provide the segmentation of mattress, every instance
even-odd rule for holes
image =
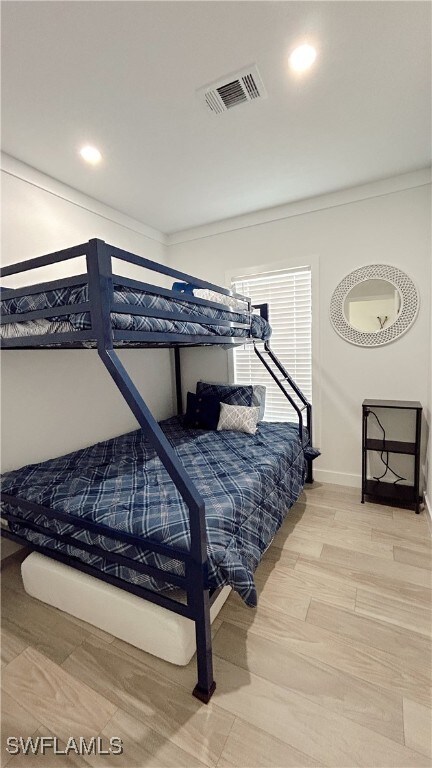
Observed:
[[[179,665],[187,665],[196,651],[195,626],[193,621],[93,577],[38,553],[33,551],[23,562],[21,568],[24,587],[28,594],[63,611],[105,631],[118,638],[171,663]],[[214,621],[230,592],[230,588],[226,587],[219,594],[210,609],[210,620]]]
[[[198,305],[186,300],[168,298],[141,290],[132,290],[120,285],[114,285],[114,301],[119,303],[141,307],[158,312],[176,313],[181,312],[190,316],[190,320],[184,321],[156,318],[116,312],[111,313],[112,328],[116,330],[131,331],[172,333],[205,336],[251,337],[267,340],[271,334],[270,326],[260,315],[251,314],[250,328],[233,328],[223,325],[210,325],[194,320],[198,315],[205,316],[213,321],[218,319],[235,323],[249,323],[249,314],[238,309],[232,313],[228,304],[226,311],[213,307]],[[0,327],[0,337],[7,338],[71,331],[85,331],[91,329],[90,313],[86,312],[79,312],[56,317],[54,309],[73,304],[78,304],[88,301],[88,285],[69,287],[5,299],[0,302],[1,314],[16,315],[16,321]],[[53,308],[53,317],[19,322],[19,314],[37,310],[45,310]],[[219,303],[226,298],[219,294]]]
[[[3,475],[2,491],[82,519],[94,521],[143,538],[143,546],[133,546],[87,531],[75,529],[66,522],[55,522],[43,516],[3,503],[2,509],[23,517],[23,524],[13,523],[10,528],[17,534],[48,549],[58,549],[95,567],[123,579],[158,591],[169,589],[169,572],[183,576],[183,562],[145,550],[145,537],[186,551],[190,548],[189,512],[174,484],[141,429],[65,456],[23,468]],[[300,495],[305,479],[305,453],[300,440],[297,426],[286,423],[260,423],[255,436],[227,430],[219,432],[185,429],[180,416],[161,422],[162,429],[205,502],[209,565],[208,574],[211,588],[231,585],[249,606],[256,606],[257,598],[253,574],[290,508]],[[103,550],[114,551],[167,571],[167,581],[160,581],[121,565],[110,563],[103,558]],[[77,547],[55,541],[50,531],[73,534],[77,541]],[[79,550],[80,540],[100,547],[101,556]],[[26,517],[46,527],[46,535],[25,528]]]

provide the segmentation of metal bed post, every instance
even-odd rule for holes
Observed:
[[[186,564],[186,588],[188,603],[192,608],[196,634],[198,681],[192,694],[205,703],[209,701],[216,687],[213,675],[210,609],[210,597],[207,575],[207,544],[204,501],[183,467],[162,430],[119,359],[113,347],[113,336],[110,313],[114,299],[111,258],[105,242],[95,239],[89,241],[87,260],[90,307],[92,328],[96,336],[99,355],[122,395],[137,419],[146,436],[158,455],[189,509],[190,531],[190,560]]]
[[[307,426],[310,443],[312,447],[312,408],[309,403],[307,406]],[[313,463],[312,459],[307,459],[307,466],[306,481],[309,485],[313,483]]]
[[[174,351],[175,373],[176,393],[177,415],[183,415],[183,404],[182,387],[181,364],[180,348],[175,346]]]

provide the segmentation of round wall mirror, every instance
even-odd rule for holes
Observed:
[[[333,326],[337,333],[349,342],[362,346],[377,346],[391,342],[406,332],[417,316],[419,301],[418,293],[412,280],[402,271],[394,267],[379,264],[362,267],[352,272],[341,281],[334,292],[331,300],[330,315]]]

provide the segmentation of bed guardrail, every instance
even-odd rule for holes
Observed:
[[[82,342],[94,341],[99,347],[101,339],[98,335],[102,327],[95,321],[96,299],[100,286],[97,282],[97,276],[92,276],[92,267],[97,253],[102,255],[107,281],[102,299],[105,314],[118,313],[171,321],[238,329],[249,332],[247,337],[232,337],[151,331],[127,330],[104,328],[103,344],[122,343],[126,346],[134,344],[142,345],[180,346],[210,344],[231,346],[245,342],[245,338],[250,338],[251,312],[251,303],[248,297],[212,283],[108,244],[97,238],[86,243],[4,267],[0,269],[0,277],[4,278],[85,256],[87,268],[86,273],[71,277],[49,281],[15,289],[1,289],[1,301],[81,285],[88,285],[89,301],[78,304],[71,304],[45,309],[35,309],[24,313],[4,314],[0,319],[0,325],[50,318],[60,318],[68,315],[88,312],[91,319],[91,330],[73,330],[42,334],[3,338],[1,348],[8,349],[27,347],[40,348],[71,346],[82,346]],[[233,298],[245,305],[238,311],[222,302],[201,298],[174,288],[167,288],[113,273],[112,262],[113,258],[185,283],[192,283],[195,287]],[[114,286],[127,288],[194,305],[197,311],[192,315],[186,311],[169,311],[155,310],[115,299]],[[200,307],[224,311],[225,318],[215,319],[199,311]],[[246,316],[243,321],[238,319],[238,313]],[[234,320],[227,319],[230,314]]]

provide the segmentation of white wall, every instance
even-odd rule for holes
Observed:
[[[34,462],[65,453],[135,428],[136,422],[94,350],[10,350],[1,352],[2,404],[2,470],[6,471],[30,462]],[[2,160],[2,263],[7,264],[70,246],[97,237],[160,262],[165,262],[164,236],[5,156]],[[164,418],[173,413],[171,352],[167,350],[122,350],[120,357],[157,418]],[[32,276],[33,281],[48,280],[58,276],[59,269],[45,268],[43,276]],[[77,264],[70,263],[61,274],[74,272]],[[153,273],[153,282],[161,283]]]
[[[223,284],[228,274],[257,266],[312,264],[314,291],[314,379],[315,441],[323,453],[315,464],[317,480],[359,485],[361,469],[361,404],[364,397],[420,400],[424,404],[426,421],[430,424],[429,364],[431,341],[430,314],[430,190],[427,173],[418,173],[316,199],[236,219],[178,234],[171,238],[168,251],[170,264],[203,278]],[[344,341],[332,329],[329,318],[329,304],[332,293],[339,281],[354,268],[376,262],[389,263],[406,271],[420,289],[421,304],[418,318],[412,328],[395,343],[373,349],[359,348]],[[196,351],[182,352],[188,367],[186,385],[192,387],[198,377],[223,380],[228,376],[227,355],[222,350]]]

